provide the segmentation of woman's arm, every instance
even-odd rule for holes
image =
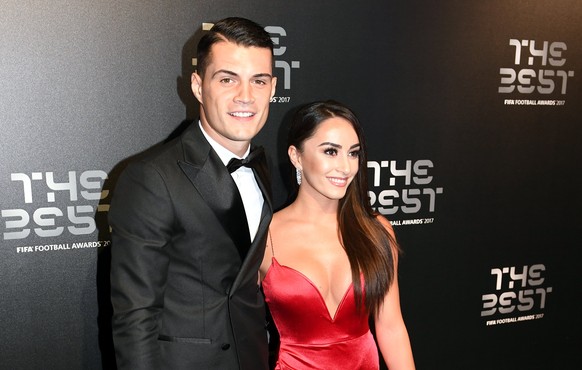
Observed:
[[[408,334],[401,312],[399,294],[397,267],[398,266],[397,251],[393,249],[395,265],[394,268],[394,278],[389,290],[384,299],[383,304],[375,320],[376,336],[380,350],[385,362],[390,370],[414,370],[415,366],[412,351]],[[393,229],[388,221],[384,217],[379,217],[380,221],[394,238]]]

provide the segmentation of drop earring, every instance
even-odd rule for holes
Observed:
[[[300,169],[296,169],[296,180],[298,185],[301,185],[302,179],[302,171]]]

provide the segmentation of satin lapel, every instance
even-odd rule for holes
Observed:
[[[244,260],[251,243],[244,207],[238,189],[231,176],[222,162],[203,137],[198,127],[195,128],[201,138],[193,136],[184,136],[184,149],[186,154],[189,145],[197,144],[192,154],[198,154],[198,164],[193,157],[191,162],[186,155],[186,161],[179,161],[179,166],[208,205],[216,215],[219,221],[231,237],[238,250],[242,260]],[[205,159],[200,160],[200,152],[206,146]],[[195,143],[189,143],[190,138]]]
[[[255,276],[258,283],[258,269],[263,259],[264,255],[266,236],[269,225],[272,218],[272,211],[268,203],[265,201],[262,212],[260,224],[255,238],[244,261],[238,274],[233,283],[230,295],[234,294],[245,278],[254,270]]]
[[[267,164],[266,157],[263,157],[263,160],[253,170],[255,177],[260,188],[263,194],[266,203],[268,202],[269,207],[272,211],[272,191],[271,186],[270,175]]]
[[[256,236],[251,246],[231,289],[231,294],[236,291],[244,278],[254,269],[258,268],[264,256],[265,237],[271,220],[273,212],[271,196],[271,184],[266,159],[261,164],[254,169],[255,177],[261,189],[265,201],[262,209],[260,222]]]

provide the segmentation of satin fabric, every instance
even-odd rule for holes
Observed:
[[[294,369],[298,370],[311,369],[324,369],[375,370],[379,369],[378,353],[374,339],[369,329],[368,316],[365,312],[359,312],[356,308],[353,286],[349,286],[333,317],[331,316],[317,287],[304,275],[295,269],[282,265],[273,257],[271,265],[263,281],[263,291],[272,316],[280,335],[280,347],[278,359],[275,369]]]

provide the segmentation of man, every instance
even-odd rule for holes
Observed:
[[[198,44],[198,71],[192,75],[192,91],[200,103],[200,121],[189,126],[180,136],[129,165],[118,181],[109,215],[113,238],[111,270],[114,342],[118,367],[122,369],[241,369],[258,370],[267,369],[267,346],[264,303],[257,284],[258,270],[263,256],[267,231],[272,214],[269,179],[264,155],[249,143],[265,124],[271,98],[275,93],[276,78],[272,76],[273,44],[268,34],[256,23],[240,18],[228,18],[216,23]],[[232,158],[245,158],[250,152],[255,162],[228,171],[227,166]]]

